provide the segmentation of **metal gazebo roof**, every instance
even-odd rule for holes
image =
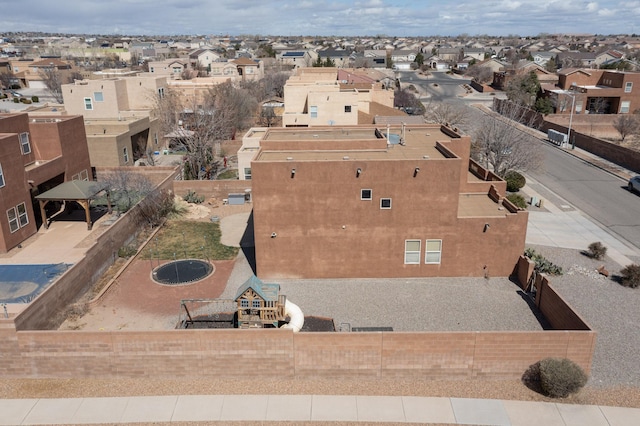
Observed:
[[[92,224],[90,213],[90,200],[96,197],[97,194],[103,191],[107,191],[108,210],[111,211],[110,196],[105,183],[93,181],[72,180],[61,184],[41,194],[34,197],[39,202],[41,214],[45,228],[48,229],[49,223],[45,209],[46,204],[52,201],[74,201],[81,205],[85,211],[87,226],[88,230],[91,230]]]

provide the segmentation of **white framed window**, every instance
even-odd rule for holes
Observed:
[[[259,299],[255,299],[253,300],[252,301],[252,308],[260,308],[261,306],[260,300]]]
[[[29,154],[31,151],[30,145],[29,134],[28,132],[22,132],[24,133],[20,133],[20,138],[21,150],[23,155]]]
[[[372,200],[372,190],[370,189],[361,189],[361,200]]]
[[[441,260],[442,240],[438,239],[432,240],[426,240],[425,255],[425,264],[440,264]]]
[[[309,109],[310,114],[310,118],[317,118],[318,114],[318,107],[316,106],[310,106]]]
[[[127,147],[124,147],[123,150],[123,155],[124,163],[128,163],[129,161],[129,156],[128,152]]]
[[[244,176],[245,180],[251,180],[251,168],[244,168]]]
[[[97,102],[102,102],[104,101],[103,92],[94,92],[94,100]]]
[[[421,240],[405,240],[405,247],[404,264],[420,264]]]
[[[380,209],[391,209],[392,203],[392,199],[390,198],[381,198],[380,201]]]
[[[92,99],[87,97],[88,98],[84,98],[84,106],[85,110],[93,110],[93,103]]]
[[[18,219],[20,227],[23,227],[29,224],[28,216],[26,208],[26,204],[23,202],[16,207],[18,215]]]
[[[620,113],[629,113],[630,105],[630,101],[622,101],[621,104],[620,109]]]
[[[242,299],[241,302],[241,307],[244,308],[248,308],[249,306],[249,300],[245,299]]]
[[[0,188],[5,186],[5,180],[1,164],[0,165]]]
[[[624,92],[627,93],[631,93],[632,91],[633,82],[626,82]]]
[[[13,207],[7,210],[7,214],[10,230],[11,234],[12,233],[16,232],[19,228],[18,218],[17,216],[15,207]]]

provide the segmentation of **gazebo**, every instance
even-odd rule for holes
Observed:
[[[40,209],[44,227],[48,230],[49,224],[45,209],[45,206],[51,201],[74,201],[84,208],[85,212],[88,231],[92,229],[92,224],[90,212],[90,201],[95,198],[97,194],[105,191],[108,205],[108,212],[111,213],[110,195],[106,184],[93,181],[72,180],[61,184],[35,197],[39,202]]]

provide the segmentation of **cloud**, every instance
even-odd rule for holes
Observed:
[[[598,9],[598,3],[596,2],[591,2],[587,4],[587,11],[592,12],[597,11]]]

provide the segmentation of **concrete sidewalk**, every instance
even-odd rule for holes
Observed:
[[[462,424],[520,426],[530,425],[561,426],[572,425],[591,426],[628,426],[640,424],[640,408],[623,408],[588,405],[576,405],[523,401],[505,401],[485,399],[447,398],[404,396],[269,395],[188,395],[182,396],[154,396],[98,398],[24,399],[0,399],[0,425],[73,424],[122,424],[162,422],[167,423],[252,421],[257,422],[349,422]]]
[[[584,405],[573,405],[543,402],[511,401],[480,399],[398,396],[273,395],[188,395],[190,396],[120,397],[92,398],[0,400],[0,425],[24,425],[47,424],[51,425],[88,424],[115,424],[164,422],[168,423],[249,421],[258,422],[282,421],[297,422],[353,422],[500,425],[509,426],[565,426],[569,425],[592,426],[634,426],[640,424],[640,409]]]

